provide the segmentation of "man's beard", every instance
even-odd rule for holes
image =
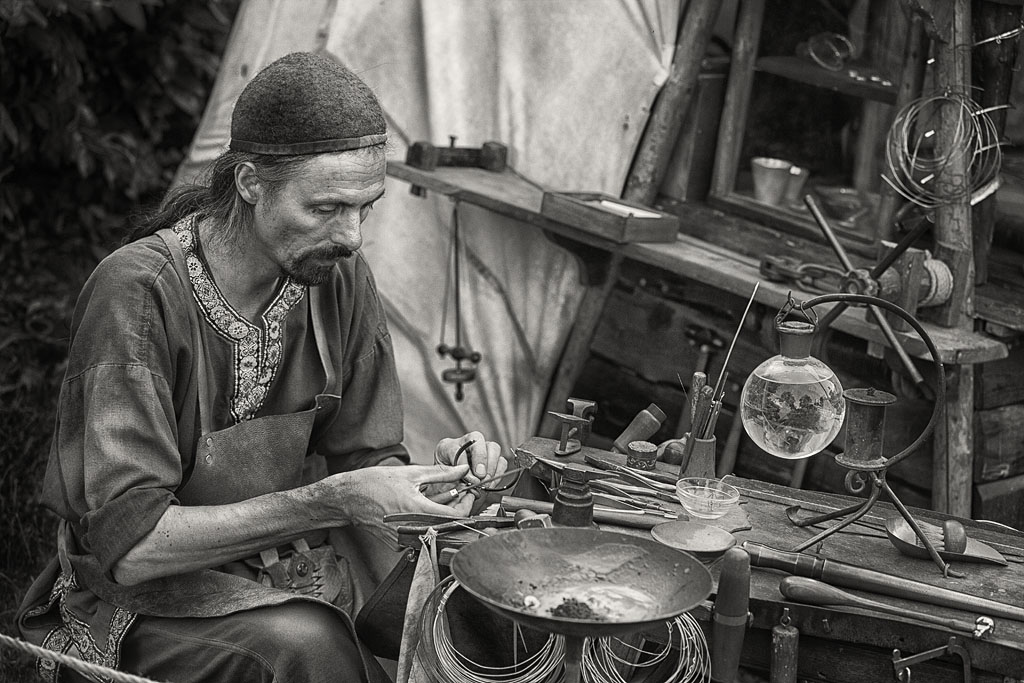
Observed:
[[[314,286],[322,284],[328,280],[337,262],[343,258],[349,258],[355,253],[344,247],[337,246],[319,249],[300,257],[293,262],[284,266],[282,270],[284,274],[299,284],[306,286]],[[330,265],[325,265],[323,261],[329,261]]]

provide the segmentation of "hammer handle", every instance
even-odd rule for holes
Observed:
[[[797,552],[783,551],[747,541],[741,545],[750,555],[752,566],[779,569],[792,574],[819,579],[832,585],[861,590],[956,609],[1024,622],[1024,608],[988,599],[861,567]]]
[[[857,596],[815,579],[797,576],[790,576],[783,579],[779,589],[786,598],[802,603],[826,606],[851,606],[911,618],[961,632],[971,633],[975,632],[975,623],[961,620],[943,618],[926,613],[910,611],[906,609]]]

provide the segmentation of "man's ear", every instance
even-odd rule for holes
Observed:
[[[244,200],[249,203],[255,205],[260,197],[262,188],[254,167],[250,162],[243,162],[235,166],[235,181],[236,189]]]

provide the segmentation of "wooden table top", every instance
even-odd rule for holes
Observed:
[[[981,639],[913,619],[915,612],[968,622],[986,612],[971,612],[842,587],[847,593],[904,609],[904,615],[891,615],[859,607],[807,605],[786,600],[778,584],[789,574],[780,570],[752,567],[750,596],[751,632],[761,631],[762,641],[788,608],[791,621],[800,631],[801,652],[817,647],[828,654],[818,657],[816,670],[823,681],[893,681],[892,651],[899,649],[906,656],[946,646],[953,634],[969,653],[975,670],[974,681],[1017,680],[1024,676],[1024,622],[995,616],[993,632]],[[933,560],[905,556],[892,544],[885,531],[885,520],[900,515],[883,497],[857,522],[827,537],[820,549],[812,548],[804,552],[831,561],[868,569],[1024,609],[1024,533],[960,518],[969,538],[989,544],[1008,560],[1008,567],[952,561],[951,568],[966,575],[962,578],[945,578]],[[725,479],[741,491],[739,511],[717,520],[701,520],[731,532],[739,545],[747,541],[786,551],[794,548],[836,521],[816,527],[796,527],[786,512],[795,504],[807,515],[844,508],[865,499],[811,491],[730,476]],[[625,462],[622,455],[585,447],[579,453],[562,457],[552,455],[557,441],[536,437],[522,444],[524,450],[551,460],[587,467],[583,456],[589,453]],[[913,666],[914,680],[962,681],[959,658],[948,655]],[[915,508],[910,511],[915,520],[940,525],[951,516]],[[601,525],[605,529],[636,535],[651,535],[646,529]],[[708,563],[717,587],[720,562]],[[673,467],[658,461],[657,470],[675,475]],[[768,639],[764,656],[767,665],[771,647]],[[680,520],[687,516],[679,505]]]

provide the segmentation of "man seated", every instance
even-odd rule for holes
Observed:
[[[382,518],[389,513],[417,512],[456,516],[470,513],[473,495],[440,504],[428,494],[505,472],[500,446],[478,432],[439,441],[433,466],[413,466],[403,445],[403,414],[391,340],[371,271],[360,252],[362,223],[384,194],[386,123],[376,96],[360,79],[328,56],[296,52],[272,63],[249,82],[234,107],[229,148],[210,166],[208,183],[180,188],[95,270],[83,289],[73,318],[70,354],[44,486],[45,504],[59,516],[58,555],[33,584],[18,618],[25,640],[102,665],[174,683],[209,681],[383,681],[387,676],[355,635],[351,618],[379,574],[396,561]],[[77,672],[40,659],[39,670],[46,680],[83,680]],[[463,461],[456,453],[472,440]]]

